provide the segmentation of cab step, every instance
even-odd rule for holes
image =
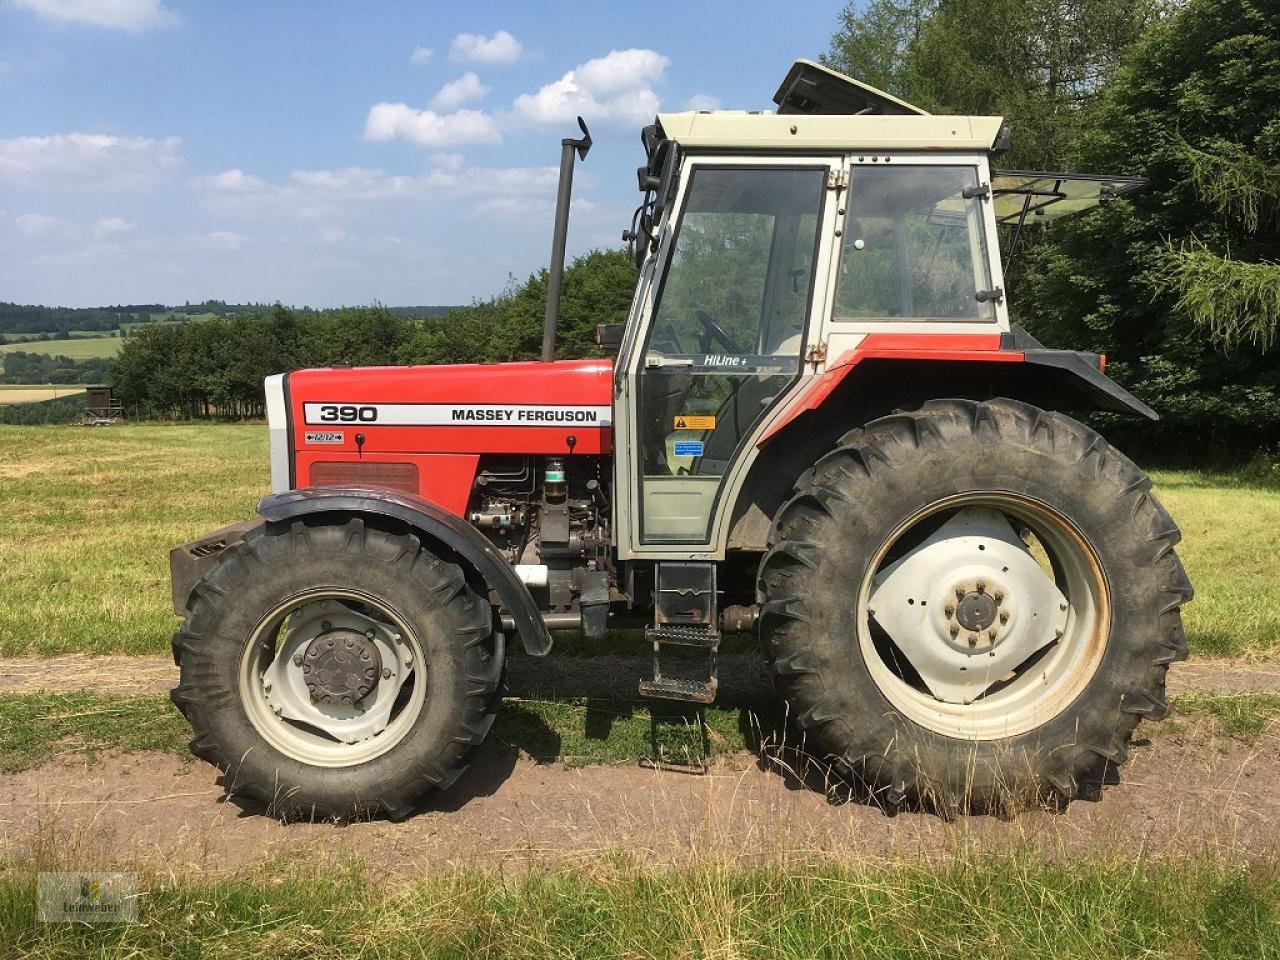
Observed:
[[[639,694],[646,698],[675,700],[709,705],[715,698],[718,687],[718,679],[713,676],[707,681],[658,677],[641,680],[639,684]]]
[[[655,575],[655,623],[646,629],[646,639],[651,642],[653,651],[653,678],[639,681],[639,694],[644,697],[708,704],[714,700],[718,687],[718,651],[720,636],[717,623],[716,572],[714,563],[658,563]],[[664,644],[706,650],[709,659],[707,679],[664,676],[662,650]]]

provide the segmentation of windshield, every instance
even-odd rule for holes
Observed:
[[[895,165],[875,168],[856,167],[852,172],[835,311],[837,319],[994,319],[995,308],[980,197],[964,197],[965,189],[978,187],[977,170],[973,166]]]

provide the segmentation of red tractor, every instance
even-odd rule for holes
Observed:
[[[716,696],[716,655],[722,633],[754,632],[807,748],[888,806],[914,802],[946,811],[989,810],[1019,798],[1064,801],[1092,791],[1124,760],[1135,725],[1165,713],[1165,670],[1187,654],[1179,610],[1192,591],[1174,550],[1180,535],[1139,467],[1063,409],[1157,416],[1106,376],[1100,356],[1046,348],[1008,321],[997,231],[1072,213],[1141,185],[1131,179],[991,170],[1009,137],[1001,117],[934,116],[856,81],[801,60],[776,94],[777,113],[697,112],[662,115],[643,131],[642,204],[626,237],[633,243],[640,275],[627,324],[597,330],[617,359],[553,360],[573,162],[590,148],[590,135],[564,143],[542,363],[298,370],[266,381],[273,489],[254,518],[172,551],[173,601],[185,621],[172,643],[182,677],[172,699],[194,728],[193,753],[221,767],[227,789],[289,817],[404,816],[460,776],[500,709],[507,643],[544,657],[557,630],[605,641],[612,627],[642,626],[654,650],[654,673],[638,694],[707,704]],[[662,656],[671,644],[706,652],[702,675],[673,677]]]

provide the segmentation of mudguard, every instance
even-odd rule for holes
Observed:
[[[472,566],[496,594],[513,619],[526,651],[531,655],[544,656],[551,651],[552,639],[532,596],[504,555],[471,525],[442,507],[415,495],[397,491],[356,487],[326,487],[292,490],[268,496],[258,504],[258,513],[268,522],[285,522],[298,517],[319,513],[368,514],[392,518],[412,527],[426,540],[442,544]]]
[[[505,557],[476,529],[442,507],[409,493],[356,487],[331,487],[288,491],[266,497],[257,505],[261,519],[230,526],[171,551],[171,569],[175,612],[185,617],[190,596],[201,576],[217,562],[218,555],[264,521],[285,522],[302,516],[325,513],[378,515],[395,519],[413,528],[426,541],[443,545],[473,567],[500,599],[514,621],[528,654],[543,656],[550,652],[553,641],[529,592]]]

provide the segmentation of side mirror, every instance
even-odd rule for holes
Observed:
[[[596,324],[595,340],[597,345],[602,348],[616,354],[621,346],[625,328],[625,324]]]

